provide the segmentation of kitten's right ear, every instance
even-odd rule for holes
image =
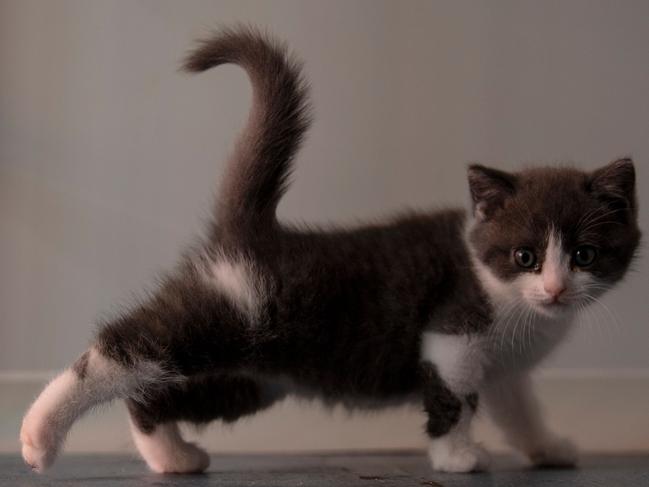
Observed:
[[[487,220],[499,209],[503,207],[505,200],[513,195],[516,189],[516,177],[510,173],[490,168],[477,164],[471,164],[468,169],[468,180],[473,206],[473,211],[475,218],[481,221]]]

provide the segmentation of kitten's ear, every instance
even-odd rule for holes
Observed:
[[[636,206],[635,189],[635,171],[633,161],[629,158],[625,158],[613,162],[601,168],[594,171],[591,175],[589,181],[589,188],[592,194],[599,199],[620,208],[627,208],[635,211]]]
[[[468,166],[468,180],[473,206],[474,216],[479,220],[483,221],[488,219],[499,209],[503,207],[505,200],[513,195],[516,190],[516,177],[509,173],[476,164]]]

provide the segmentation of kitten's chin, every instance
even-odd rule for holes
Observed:
[[[572,312],[573,308],[569,303],[559,302],[549,302],[551,303],[536,302],[530,303],[531,307],[539,314],[547,318],[555,319],[564,317]]]

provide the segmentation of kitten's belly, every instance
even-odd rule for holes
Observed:
[[[290,376],[282,375],[271,376],[265,374],[263,381],[268,391],[275,397],[293,397],[310,401],[317,400],[327,407],[341,406],[348,410],[362,410],[369,411],[406,405],[417,405],[421,403],[421,394],[419,390],[414,388],[410,391],[390,394],[372,394],[353,392],[342,389],[331,392],[326,391],[317,385],[295,381]]]

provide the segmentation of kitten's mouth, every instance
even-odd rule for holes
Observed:
[[[547,301],[537,301],[536,307],[541,313],[549,315],[554,315],[566,311],[569,307],[569,303],[564,301],[554,300],[549,300]]]

